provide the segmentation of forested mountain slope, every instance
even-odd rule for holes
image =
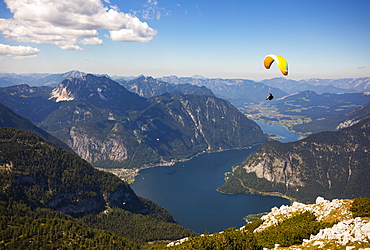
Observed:
[[[142,242],[166,239],[175,239],[195,233],[178,225],[170,213],[149,200],[138,197],[129,186],[115,175],[95,169],[83,159],[68,151],[63,150],[44,140],[35,134],[11,128],[0,128],[0,184],[1,212],[2,217],[1,228],[4,233],[8,229],[12,231],[11,227],[28,228],[45,223],[51,223],[50,227],[60,231],[52,225],[61,225],[66,234],[68,234],[68,225],[81,228],[76,230],[92,231],[93,228],[108,230],[121,237],[125,237],[136,242]],[[13,235],[7,236],[1,235],[9,240]],[[73,234],[79,232],[69,232]],[[1,245],[5,241],[0,241]]]
[[[29,120],[22,117],[16,114],[10,109],[0,103],[0,127],[9,127],[23,130],[35,133],[37,134],[46,140],[66,150],[72,151],[72,149],[63,142],[45,131],[39,128],[33,124]]]

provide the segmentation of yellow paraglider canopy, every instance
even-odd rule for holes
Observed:
[[[280,70],[285,76],[288,75],[288,66],[287,62],[285,58],[281,56],[272,54],[268,54],[264,59],[264,65],[266,69],[270,69],[271,66],[274,61],[275,61]]]

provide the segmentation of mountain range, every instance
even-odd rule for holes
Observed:
[[[26,84],[32,86],[50,86],[54,87],[60,83],[65,79],[69,77],[79,77],[87,74],[82,72],[75,70],[67,72],[59,74],[41,73],[18,74],[12,73],[0,73],[0,87],[12,86],[15,85]]]
[[[337,125],[344,121],[340,121],[333,127],[333,121],[353,109],[361,107],[370,102],[370,96],[368,91],[370,88],[370,78],[319,79],[310,79],[297,81],[284,78],[279,78],[267,79],[260,82],[255,82],[250,80],[236,79],[216,79],[199,77],[185,77],[169,76],[158,78],[163,81],[178,84],[190,83],[194,85],[207,87],[218,97],[228,100],[242,112],[250,118],[254,120],[260,120],[266,123],[280,124],[286,126],[291,130],[302,135],[306,135],[327,130],[334,130]],[[268,93],[272,93],[275,97],[271,102],[265,100]],[[324,119],[332,122],[323,122]]]
[[[164,76],[154,80],[161,81],[161,86],[157,86],[151,85],[151,87],[160,88],[167,88],[171,85],[176,85],[189,84],[200,87],[204,86],[213,91],[219,97],[227,99],[233,99],[237,100],[240,98],[260,102],[268,92],[272,92],[277,97],[281,97],[281,94],[291,94],[297,92],[305,91],[309,90],[314,91],[319,94],[328,93],[342,93],[365,92],[370,90],[370,77],[355,78],[322,79],[316,78],[297,80],[288,79],[282,77],[262,80],[258,82],[246,79],[234,79],[206,78],[201,76],[183,77],[173,76]],[[74,70],[60,74],[42,73],[30,73],[26,74],[4,73],[0,73],[0,87],[3,87],[22,84],[26,84],[32,86],[48,86],[55,87],[65,79],[69,77],[77,78],[88,74],[77,70]],[[111,79],[128,86],[136,84],[134,83],[127,83],[133,80],[152,77],[136,76],[110,76]],[[258,92],[263,91],[259,99],[246,93],[251,91]],[[144,96],[146,91],[152,95],[158,90],[145,88],[147,89],[139,95]],[[132,87],[133,92],[139,91]],[[167,91],[161,89],[161,94]],[[149,83],[154,81],[149,79]],[[243,97],[242,93],[246,94]]]
[[[328,79],[316,79],[318,78],[306,79],[297,81],[280,77],[281,78],[275,78],[263,80],[261,82],[269,86],[281,89],[287,93],[290,94],[297,92],[305,91],[309,90],[314,91],[319,94],[328,93],[344,93],[365,92],[370,91],[370,77],[358,78],[350,78]]]
[[[188,83],[182,84],[175,84],[161,81],[152,77],[139,76],[138,78],[127,81],[122,79],[115,80],[122,85],[128,90],[132,92],[136,93],[141,96],[148,98],[160,95],[166,93],[179,93],[188,94],[205,95],[214,96],[213,92],[209,89],[203,86],[192,85]]]
[[[63,141],[79,155],[96,166],[108,168],[137,168],[147,164],[155,164],[174,161],[189,158],[199,153],[216,151],[235,148],[243,148],[261,144],[267,140],[258,125],[246,117],[227,101],[210,95],[178,94],[168,93],[150,98],[144,98],[127,90],[120,84],[104,76],[88,75],[77,78],[67,78],[55,88],[47,87],[30,87],[26,85],[19,85],[7,87],[0,89],[0,96],[3,103],[17,113],[27,118],[40,127]]]
[[[270,87],[262,83],[250,80],[242,79],[201,78],[182,77],[170,76],[159,78],[159,79],[166,82],[177,84],[186,84],[186,83],[199,86],[204,86],[212,90],[212,91],[216,96],[227,100],[237,107],[242,106],[246,103],[258,103],[264,100],[269,93],[273,93],[276,98],[280,98],[288,94],[276,87]]]

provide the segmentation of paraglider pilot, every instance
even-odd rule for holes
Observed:
[[[267,96],[266,100],[271,100],[275,97],[270,93],[268,97]]]

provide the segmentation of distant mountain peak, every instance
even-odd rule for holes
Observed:
[[[130,109],[134,110],[144,108],[147,104],[145,98],[140,97],[136,94],[129,91],[123,86],[109,78],[105,76],[99,76],[91,74],[87,74],[76,78],[70,77],[61,82],[58,86],[52,89],[49,99],[56,102],[67,101],[85,101],[102,108],[112,108],[121,112],[125,112]]]
[[[209,79],[201,75],[194,75],[192,76],[191,77],[191,78],[198,79]]]
[[[69,77],[52,90],[50,99],[55,99],[56,102],[65,101],[81,100],[85,100],[95,95],[96,96],[100,97],[101,100],[107,100],[107,97],[103,93],[104,89],[110,88],[113,85],[118,85],[114,87],[120,86],[119,84],[111,80],[105,76],[97,76],[90,74],[80,76],[79,78]]]
[[[151,76],[139,75],[141,76],[139,76],[135,79],[130,80],[133,81],[137,81],[135,80],[140,81],[146,81],[144,82],[148,81],[152,82],[153,81],[158,81]]]
[[[71,70],[73,71],[69,71],[63,74],[63,75],[71,77],[75,77],[75,78],[88,74],[77,70]]]

